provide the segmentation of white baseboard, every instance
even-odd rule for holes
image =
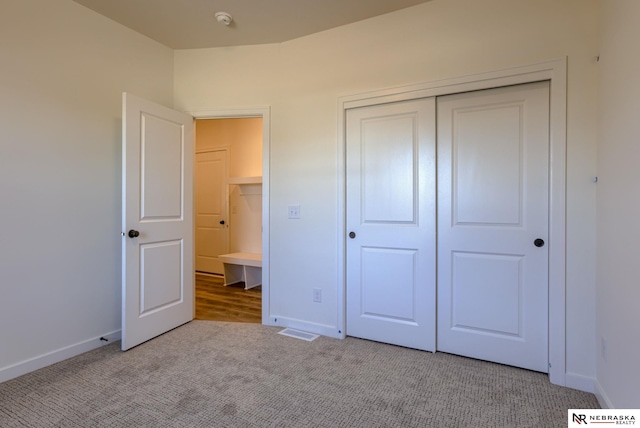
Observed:
[[[92,350],[112,343],[121,339],[121,330],[118,330],[96,337],[41,355],[0,369],[0,383],[45,367]]]
[[[565,373],[565,386],[571,388],[586,392],[593,393],[595,394],[595,379],[587,376],[570,373]]]
[[[308,322],[296,319],[277,316],[271,316],[269,319],[269,325],[273,326],[286,327],[330,337],[335,338],[342,338],[338,332],[338,329],[334,326]]]
[[[599,383],[597,379],[594,382],[595,390],[594,394],[595,394],[598,401],[600,405],[603,409],[613,409],[615,408],[604,391],[602,387]]]

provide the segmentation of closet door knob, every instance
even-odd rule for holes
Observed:
[[[225,223],[225,221],[224,220],[220,220],[219,223],[220,225],[224,225]]]
[[[351,231],[348,236],[352,239],[354,239],[356,236],[355,232]]]
[[[131,238],[135,238],[139,236],[139,232],[136,230],[131,229],[130,231],[129,229],[128,236]]]
[[[534,240],[534,245],[537,247],[543,247],[545,243],[546,242],[542,239],[539,238]]]

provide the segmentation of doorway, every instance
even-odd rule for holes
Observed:
[[[232,253],[262,254],[262,183],[263,117],[226,117],[216,118],[196,119],[196,151],[194,192],[195,200],[195,319],[240,322],[262,322],[262,285],[245,290],[244,283],[227,284],[228,279],[225,275],[225,267],[220,256]],[[252,184],[245,184],[249,176]]]
[[[548,155],[549,138],[548,81],[529,84],[357,108],[347,111],[347,222],[350,238],[347,243],[347,335],[427,350],[436,350],[547,372],[548,254],[544,244],[548,234]]]
[[[348,110],[361,107],[434,97],[543,81],[549,81],[549,150],[548,241],[544,244],[548,252],[548,372],[551,383],[566,386],[565,357],[566,342],[565,333],[565,314],[566,310],[565,283],[566,239],[565,235],[566,189],[565,173],[566,169],[566,58],[536,64],[448,79],[342,97],[338,102],[342,112],[339,116],[339,161],[343,168],[338,178],[340,192],[338,209],[344,216],[339,219],[339,240],[341,244],[339,258],[339,276],[344,278],[342,295],[338,303],[339,313],[340,338],[346,336],[347,321],[346,281],[348,274],[346,262],[347,244],[349,240],[346,211],[346,119]]]
[[[262,214],[261,230],[263,267],[261,275],[251,276],[261,280],[264,293],[262,300],[262,322],[268,325],[269,315],[269,163],[270,112],[268,107],[260,108],[184,113],[123,92],[123,155],[122,252],[122,350],[128,349],[193,319],[195,310],[194,215],[195,119],[254,117],[262,118]]]

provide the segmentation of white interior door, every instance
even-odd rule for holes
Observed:
[[[194,306],[193,291],[193,173],[194,127],[192,117],[128,94],[123,94],[123,203],[122,326],[122,349],[126,350],[193,319]]]
[[[544,372],[548,371],[548,255],[546,242],[548,234],[549,134],[549,82],[530,84],[455,95],[438,98],[438,350]]]
[[[196,271],[224,275],[223,264],[217,256],[228,253],[228,225],[227,216],[228,196],[226,180],[227,176],[227,150],[221,150],[196,153],[196,174],[195,195],[196,199],[195,208],[196,212],[195,219],[196,224],[195,233],[195,248],[196,254],[195,265]]]
[[[347,335],[435,352],[435,214],[435,100],[431,98],[347,110],[347,178],[347,249]]]

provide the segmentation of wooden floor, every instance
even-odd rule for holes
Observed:
[[[261,304],[262,306],[261,286],[245,290],[243,283],[233,285],[225,287],[223,284],[223,278],[196,273],[196,319],[201,320],[208,320],[234,322],[238,322],[261,323]]]

